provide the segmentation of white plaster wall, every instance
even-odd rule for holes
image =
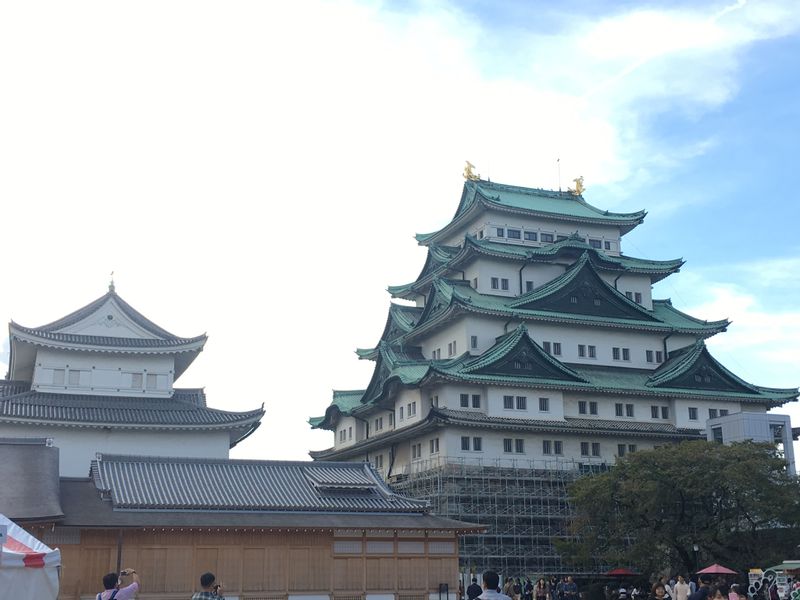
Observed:
[[[453,384],[432,387],[427,389],[428,397],[436,396],[438,399],[438,407],[443,408],[486,414],[487,410],[487,386],[464,384]],[[470,398],[469,407],[465,408],[461,406],[460,401],[461,394],[468,394]],[[472,408],[472,396],[477,394],[481,396],[480,408]]]
[[[493,417],[520,419],[555,420],[563,420],[564,416],[563,401],[563,396],[560,391],[552,390],[540,390],[528,388],[494,387],[488,390],[488,416]],[[516,407],[516,396],[526,397],[527,410],[509,409],[504,408],[504,395],[514,395]],[[549,410],[545,412],[539,410],[539,397],[549,398]]]
[[[418,389],[402,389],[395,399],[395,428],[400,429],[417,423],[426,418],[429,411],[429,402],[427,394],[423,396],[422,390]],[[408,413],[408,405],[416,401],[416,414],[411,416]],[[400,407],[403,406],[403,419],[400,418]]]
[[[93,395],[158,397],[171,397],[174,372],[174,360],[173,356],[155,355],[134,355],[68,351],[45,348],[38,348],[32,385],[32,389],[43,391],[64,392]],[[82,370],[79,386],[69,386],[67,373],[63,385],[53,385],[53,369],[69,369]],[[130,372],[141,373],[144,387],[147,374],[155,374],[157,378],[157,389],[132,388]]]
[[[610,226],[588,225],[549,219],[545,217],[527,217],[487,211],[448,238],[445,243],[449,245],[460,245],[466,232],[479,237],[479,232],[483,230],[484,238],[496,241],[539,247],[548,244],[539,242],[526,242],[523,235],[521,240],[510,240],[506,238],[496,238],[496,227],[519,229],[523,231],[534,231],[538,233],[551,233],[555,236],[560,235],[569,236],[577,231],[581,236],[610,242],[611,246],[610,250],[601,249],[610,254],[619,254],[620,248],[620,234],[619,227]]]
[[[439,348],[441,351],[441,359],[453,358],[462,354],[470,350],[469,345],[469,338],[467,334],[467,326],[466,319],[460,318],[449,321],[446,326],[423,338],[419,342],[424,356],[429,359],[433,359],[433,352]],[[456,353],[452,356],[448,356],[448,344],[454,341],[456,342]]]
[[[675,410],[675,424],[677,427],[701,429],[705,429],[706,422],[709,418],[708,410],[711,408],[719,410],[726,409],[731,414],[744,411],[751,412],[764,412],[765,410],[763,406],[744,404],[735,401],[710,399],[706,400],[695,400],[675,399],[673,402]],[[689,419],[689,407],[693,407],[698,409],[698,419],[693,421]]]
[[[359,441],[365,439],[365,426],[364,422],[351,416],[341,416],[337,422],[336,426],[334,447],[338,449],[352,446]],[[345,437],[344,441],[340,441],[340,432],[345,431]],[[352,437],[349,435],[352,427]]]
[[[52,438],[60,453],[60,475],[68,477],[86,477],[89,473],[90,462],[99,453],[130,455],[217,458],[229,458],[230,434],[226,431],[209,432],[205,431],[184,432],[145,430],[133,430],[129,431],[41,426],[29,426],[0,424],[0,437],[41,437]]]

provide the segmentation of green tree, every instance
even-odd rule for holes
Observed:
[[[566,558],[583,565],[599,560],[606,564],[634,566],[643,573],[654,573],[667,567],[690,573],[705,565],[695,565],[695,555],[699,554],[699,562],[718,562],[740,571],[755,566],[768,566],[792,554],[800,539],[800,481],[786,472],[786,463],[773,445],[748,442],[726,445],[703,441],[691,441],[628,455],[607,472],[578,479],[570,488],[570,497],[575,516],[572,522],[573,539],[557,544]]]

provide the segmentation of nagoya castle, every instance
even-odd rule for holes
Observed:
[[[375,347],[357,350],[358,358],[375,362],[374,374],[363,390],[336,390],[324,416],[310,419],[311,427],[333,431],[333,447],[310,454],[317,461],[369,461],[402,494],[429,500],[437,514],[487,525],[487,533],[465,537],[460,548],[461,570],[474,573],[493,567],[508,576],[577,572],[562,561],[552,542],[565,534],[569,517],[566,486],[583,473],[607,469],[625,455],[684,440],[707,439],[728,442],[746,439],[772,440],[783,447],[790,469],[794,468],[789,417],[766,412],[798,397],[798,390],[761,387],[743,380],[714,359],[704,340],[727,330],[728,320],[705,321],[680,311],[669,299],[652,298],[653,284],[679,271],[684,261],[636,258],[623,253],[621,238],[643,222],[646,212],[617,213],[595,207],[584,200],[582,178],[567,192],[525,188],[481,180],[467,166],[462,194],[453,219],[438,231],[415,236],[427,250],[427,259],[415,281],[387,288],[392,297],[385,326]]]

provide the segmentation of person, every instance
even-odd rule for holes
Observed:
[[[652,589],[652,593],[651,600],[665,600],[666,595],[666,591],[665,586],[661,581],[657,581],[659,582],[655,583]]]
[[[529,577],[525,579],[525,583],[523,589],[523,600],[533,600],[534,586],[530,578]]]
[[[109,573],[102,578],[104,587],[104,591],[97,594],[96,600],[129,600],[134,598],[138,592],[140,587],[140,579],[135,569],[129,568],[118,573]],[[122,588],[122,578],[130,575],[133,582]]]
[[[534,596],[535,600],[548,600],[549,594],[549,590],[544,578],[540,578],[537,582],[534,591]]]
[[[739,588],[738,584],[733,583],[730,587],[728,595],[728,599],[731,600],[739,600]]]
[[[617,600],[628,600],[628,590],[622,583],[616,594]]]
[[[678,579],[674,586],[673,591],[673,600],[687,600],[691,592],[690,590],[690,586],[686,583],[685,579],[682,575],[678,575]]]
[[[699,585],[696,590],[696,591],[689,596],[688,600],[707,600],[710,590],[710,581],[706,576],[700,579]]]
[[[466,591],[467,597],[468,600],[474,600],[482,594],[483,590],[477,582],[477,578],[473,577],[471,583],[468,587]]]
[[[573,576],[568,576],[566,582],[563,587],[562,598],[564,600],[578,600],[578,586],[573,580]]]
[[[464,595],[465,591],[463,583],[463,581],[459,580],[458,589],[458,599],[460,600],[464,600]]]
[[[487,571],[483,573],[483,593],[477,597],[481,600],[512,600],[505,594],[498,592],[499,580],[499,575],[493,571]]]
[[[200,580],[200,584],[203,589],[201,592],[197,592],[192,596],[192,600],[224,600],[223,587],[221,583],[217,583],[215,575],[209,571],[201,575]]]
[[[523,591],[521,579],[518,576],[514,581],[512,586],[513,596],[514,600],[522,600],[522,591]]]
[[[555,600],[563,600],[563,588],[567,578],[563,577],[561,578],[557,578],[557,581],[553,593],[555,597]],[[553,590],[552,586],[550,590]]]

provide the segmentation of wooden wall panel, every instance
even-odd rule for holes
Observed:
[[[167,548],[141,548],[139,558],[139,564],[136,566],[130,565],[138,571],[142,580],[141,589],[143,593],[162,592],[166,592],[166,582],[169,575],[167,569]]]
[[[116,545],[112,554],[112,548],[107,547],[101,548],[83,548],[80,553],[80,571],[79,582],[81,590],[92,589],[102,589],[102,577],[116,569]]]
[[[206,572],[219,573],[218,556],[220,550],[216,547],[195,547],[194,564],[194,572],[198,581],[201,574]]]
[[[401,590],[425,590],[427,587],[427,576],[426,559],[421,557],[419,558],[397,558],[398,568],[398,588]]]
[[[242,575],[242,561],[243,555],[242,548],[238,546],[227,545],[220,548],[218,560],[219,564],[219,571],[214,573],[223,584],[227,590],[236,590],[241,589]]]
[[[344,558],[335,558],[333,565],[333,589],[336,591],[362,591],[364,584],[364,577],[363,573],[364,565],[364,559],[361,557],[348,557]]]
[[[285,547],[275,546],[271,546],[266,549],[266,555],[265,568],[268,576],[264,583],[264,590],[282,592],[287,589],[289,572],[288,565],[289,557]]]
[[[192,573],[194,548],[190,546],[180,546],[167,548],[166,564],[167,576],[165,584],[165,592],[179,592],[189,589],[195,589],[195,586],[199,586],[199,574]]]
[[[245,548],[243,551],[243,572],[242,585],[244,591],[259,591],[263,589],[263,585],[265,572],[266,552],[266,548]]]
[[[326,590],[330,589],[331,581],[331,549],[328,547],[320,547],[316,545],[309,548],[309,562],[306,568],[307,577],[309,581],[310,589],[315,590]]]
[[[443,583],[447,583],[451,591],[457,589],[458,581],[457,582],[458,566],[457,559],[449,557],[447,558],[428,558],[428,588],[432,590],[438,589],[439,584]]]
[[[289,590],[296,591],[311,591],[314,589],[310,584],[310,570],[308,567],[310,559],[310,549],[305,547],[299,548],[295,547],[288,550],[289,557],[288,574],[288,584]]]
[[[397,572],[394,558],[388,557],[381,558],[366,558],[366,589],[370,591],[394,591],[397,587]]]

